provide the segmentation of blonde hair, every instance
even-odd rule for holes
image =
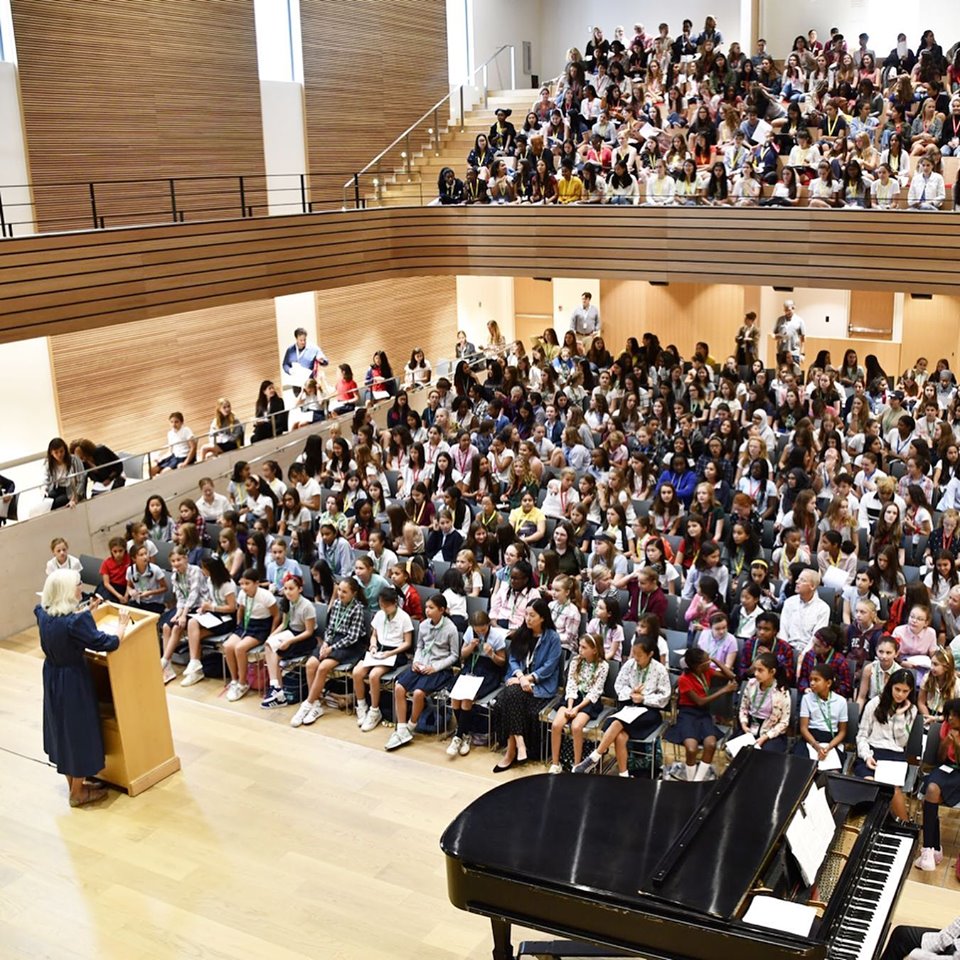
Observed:
[[[938,679],[934,675],[932,671],[928,672],[922,687],[928,700],[933,696],[941,708],[947,700],[954,698],[956,686],[956,666],[951,650],[947,648],[938,648],[931,656],[931,662],[941,662],[946,668],[942,677]]]
[[[55,571],[49,575],[45,581],[41,597],[41,606],[45,612],[52,616],[62,616],[74,613],[78,607],[77,588],[80,583],[80,573],[73,570],[64,569]]]

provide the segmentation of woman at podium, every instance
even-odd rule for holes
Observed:
[[[107,652],[117,649],[129,622],[129,612],[121,609],[116,636],[99,630],[89,609],[78,610],[81,597],[80,574],[71,570],[57,570],[47,577],[39,604],[35,609],[45,661],[43,668],[44,701],[43,706],[43,733],[44,749],[50,760],[68,780],[70,806],[82,806],[102,799],[108,791],[85,784],[85,778],[94,776],[104,768],[105,759],[96,692],[84,654],[85,649]]]

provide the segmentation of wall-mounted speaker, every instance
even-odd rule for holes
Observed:
[[[933,294],[921,293],[911,293],[910,295],[911,299],[918,300],[933,300]]]
[[[774,286],[772,290],[779,292],[793,292],[795,288],[784,286]]]

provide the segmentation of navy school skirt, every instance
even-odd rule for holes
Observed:
[[[435,673],[427,674],[415,673],[411,667],[405,671],[397,679],[397,684],[403,687],[408,693],[419,690],[428,695],[435,693],[453,684],[453,672],[449,668]]]
[[[950,807],[960,805],[960,768],[955,768],[949,773],[943,770],[939,766],[924,778],[923,788],[925,792],[929,784],[936,783],[940,789],[943,803]]]
[[[657,708],[646,707],[646,712],[628,725],[617,719],[630,739],[644,739],[657,729],[662,722],[662,712]],[[618,704],[618,709],[631,706],[637,706],[631,701],[623,701]],[[612,717],[603,724],[605,730],[615,721]]]
[[[907,758],[904,752],[887,749],[877,748],[873,748],[874,760],[885,760],[905,762]],[[858,757],[853,768],[853,775],[862,779],[873,777],[875,772],[869,768],[864,760]]]
[[[709,711],[701,708],[684,706],[679,709],[676,723],[665,733],[665,739],[674,744],[681,744],[687,740],[695,740],[699,743],[710,737],[720,739],[724,734],[717,728]]]

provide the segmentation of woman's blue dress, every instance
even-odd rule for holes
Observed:
[[[93,777],[103,769],[105,760],[96,692],[84,653],[85,649],[107,652],[117,649],[119,642],[118,637],[99,631],[90,611],[59,616],[51,616],[38,605],[35,612],[40,632],[41,646],[46,658],[43,667],[43,748],[59,773],[74,777]]]

